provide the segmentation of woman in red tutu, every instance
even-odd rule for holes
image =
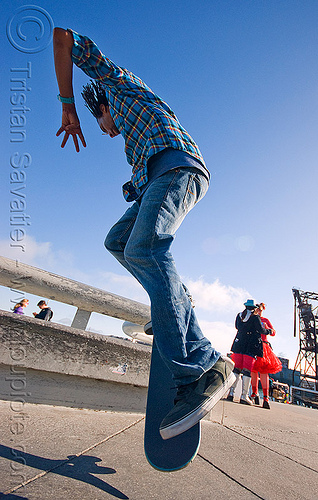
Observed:
[[[266,335],[262,334],[261,336],[263,344],[263,357],[258,357],[255,362],[252,369],[251,374],[252,393],[251,397],[257,405],[259,405],[258,384],[258,375],[259,373],[263,392],[263,408],[270,409],[269,400],[269,374],[273,374],[281,371],[282,367],[281,363],[272,350],[270,343],[266,340],[268,335],[275,336],[276,332],[271,323],[267,318],[262,317],[262,314],[265,309],[265,303],[259,303],[256,312],[259,316],[264,327],[267,331]]]
[[[242,392],[240,398],[240,404],[253,405],[253,401],[249,398],[249,391],[251,383],[251,372],[256,359],[263,356],[263,349],[262,334],[266,338],[266,330],[261,321],[260,317],[256,312],[259,304],[255,304],[253,299],[249,299],[244,303],[245,310],[237,315],[235,322],[237,333],[231,348],[232,353],[231,357],[235,364],[234,372],[236,379],[230,390],[227,398],[230,402],[234,400],[234,393],[242,374]]]

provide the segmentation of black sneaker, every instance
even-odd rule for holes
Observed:
[[[208,413],[229,389],[232,386],[236,379],[233,373],[234,365],[233,361],[229,358],[221,356],[212,368],[207,372],[198,380],[190,384],[182,386],[178,389],[174,407],[162,421],[160,427],[160,434],[163,439],[169,439],[186,431],[194,425]]]

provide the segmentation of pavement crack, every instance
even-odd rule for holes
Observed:
[[[145,419],[145,415],[125,427],[94,444],[78,453],[73,455],[69,458],[53,467],[44,471],[29,479],[21,483],[13,488],[2,493],[0,496],[10,494],[42,477],[71,462],[87,453],[93,449],[115,437],[123,433],[129,429],[133,427]]]
[[[202,455],[198,453],[198,455],[196,455],[213,467],[224,475],[231,480],[240,486],[247,491],[251,493],[257,498],[261,499],[262,500],[266,500],[265,498],[258,495],[258,494],[230,475],[222,469],[206,458]]]
[[[294,444],[283,441],[279,439],[276,439],[271,436],[270,440],[273,442],[295,448],[298,450],[308,451],[308,449],[304,447]],[[316,450],[311,449],[310,452],[310,453],[314,454],[318,454],[318,451]],[[253,430],[253,428],[249,427],[248,426],[248,430]],[[254,433],[257,437],[257,433],[255,432]],[[231,429],[235,430],[234,427]],[[256,430],[258,429],[256,428],[255,428]],[[237,432],[239,432],[238,430]]]
[[[318,473],[318,471],[317,470],[298,461],[294,459],[289,457],[286,455],[275,450],[264,444],[259,442],[252,438],[243,434],[240,432],[224,424],[221,426],[231,431],[260,446],[272,452],[289,460],[303,467],[316,473]]]

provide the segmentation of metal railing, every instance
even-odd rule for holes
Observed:
[[[0,257],[0,285],[57,301],[77,307],[76,313],[71,326],[75,328],[85,330],[92,312],[98,313],[127,321],[141,325],[145,325],[150,319],[150,307],[146,305],[79,282],[5,257]]]
[[[290,399],[291,403],[295,404],[299,404],[301,405],[318,409],[318,391],[304,387],[290,386]]]

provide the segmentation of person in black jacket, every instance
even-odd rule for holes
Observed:
[[[53,313],[51,309],[49,308],[44,300],[40,300],[37,305],[41,310],[39,313],[33,313],[34,317],[45,321],[50,321],[53,316]]]
[[[240,403],[250,405],[254,403],[249,397],[249,390],[251,382],[251,371],[257,357],[263,357],[263,345],[261,335],[266,333],[261,321],[259,315],[255,314],[257,306],[251,298],[244,304],[245,310],[237,315],[235,323],[237,334],[233,342],[231,349],[233,353],[231,357],[235,364],[234,372],[236,379],[230,390],[227,399],[233,402],[234,392],[242,373],[242,391],[240,399]]]

